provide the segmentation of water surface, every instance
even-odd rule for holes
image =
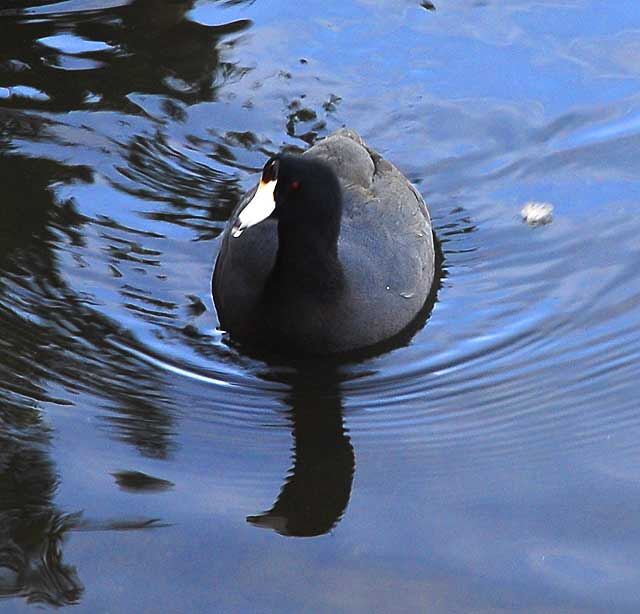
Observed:
[[[640,15],[634,2],[597,3],[591,0],[434,1],[271,2],[34,0],[1,4],[0,27],[0,501],[0,611],[21,612],[37,604],[68,606],[83,612],[419,612],[636,613],[640,603],[640,443],[639,381],[640,371],[640,96]],[[248,353],[221,334],[209,292],[212,267],[226,219],[269,155],[284,149],[300,151],[345,124],[353,128],[416,183],[430,208],[442,255],[440,284],[426,322],[383,352],[345,361],[296,362]],[[554,204],[553,223],[533,228],[521,222],[520,207],[530,200]]]

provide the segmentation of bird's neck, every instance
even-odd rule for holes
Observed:
[[[328,300],[343,287],[344,279],[342,267],[338,257],[337,242],[337,232],[319,234],[316,228],[310,227],[302,228],[289,226],[279,221],[278,228],[278,250],[275,264],[270,279],[271,284],[303,293],[313,293]]]

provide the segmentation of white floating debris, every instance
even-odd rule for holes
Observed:
[[[553,205],[549,203],[539,202],[528,202],[521,208],[521,214],[523,221],[532,226],[535,226],[547,224],[551,222],[553,217]]]

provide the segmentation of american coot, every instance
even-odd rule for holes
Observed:
[[[257,346],[268,346],[282,352],[300,354],[328,354],[370,347],[399,333],[416,317],[427,299],[434,277],[434,244],[429,214],[421,195],[397,169],[365,144],[359,134],[344,128],[311,147],[304,155],[276,155],[266,162],[258,186],[245,197],[233,213],[225,230],[213,275],[213,295],[222,328],[235,339]]]

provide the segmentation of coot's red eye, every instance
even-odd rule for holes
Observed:
[[[291,184],[291,189],[294,190],[298,190],[300,186],[300,185],[299,181],[292,181]]]

